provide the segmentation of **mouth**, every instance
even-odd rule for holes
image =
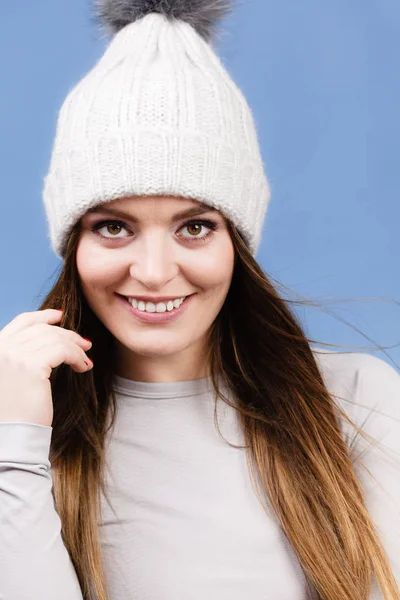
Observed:
[[[151,323],[164,323],[176,318],[180,315],[183,314],[197,293],[195,293],[175,299],[174,301],[171,300],[166,303],[158,302],[156,304],[151,302],[138,301],[131,297],[124,296],[120,294],[116,293],[117,296],[121,301],[123,305],[128,311],[142,322]]]
[[[151,313],[157,313],[172,312],[180,307],[192,294],[184,296],[152,298],[150,297],[145,298],[141,297],[126,296],[117,293],[117,296],[123,298],[134,308],[142,312]]]

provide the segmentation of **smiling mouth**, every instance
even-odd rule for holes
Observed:
[[[125,300],[135,309],[141,312],[146,313],[160,313],[173,312],[178,309],[186,300],[188,298],[195,294],[190,294],[190,295],[177,298],[173,300],[164,301],[146,301],[130,297],[119,295]]]

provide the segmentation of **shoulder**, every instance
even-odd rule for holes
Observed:
[[[351,353],[334,352],[312,346],[312,350],[326,385],[333,398],[355,423],[373,437],[386,438],[396,435],[400,437],[400,375],[397,370],[382,359],[372,355],[357,352]],[[347,425],[342,426],[349,433]]]
[[[317,347],[312,347],[313,353],[328,389],[334,393],[343,392],[345,397],[350,393],[351,397],[346,399],[359,401],[366,405],[379,403],[385,404],[386,408],[392,409],[400,415],[400,375],[397,370],[382,359],[369,354],[359,353],[345,353],[328,351]]]

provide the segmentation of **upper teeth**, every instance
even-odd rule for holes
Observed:
[[[127,297],[128,300],[134,308],[138,308],[140,311],[151,312],[149,313],[171,311],[175,308],[179,307],[185,299],[187,297],[178,298],[174,300],[171,300],[166,303],[162,302],[155,304],[151,302],[138,301],[134,298]]]

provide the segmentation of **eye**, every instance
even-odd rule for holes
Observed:
[[[207,220],[193,220],[188,222],[183,225],[182,230],[186,229],[189,233],[188,237],[184,235],[182,237],[190,241],[203,241],[209,237],[217,228],[217,224],[211,221]],[[199,234],[205,228],[210,230],[203,235]]]
[[[92,231],[104,239],[122,239],[128,237],[131,233],[124,222],[117,220],[104,220],[96,223],[92,226]],[[217,224],[212,221],[206,220],[192,220],[183,225],[180,230],[187,230],[190,235],[180,235],[186,240],[196,242],[205,241],[217,228]],[[120,235],[124,229],[127,235]],[[209,230],[201,235],[201,234],[205,229]],[[106,232],[100,232],[103,228]]]
[[[125,225],[122,221],[114,220],[108,220],[106,221],[102,221],[96,224],[92,227],[92,231],[96,232],[99,235],[104,238],[111,239],[113,238],[120,239],[128,236],[123,236],[117,235],[123,230],[128,231]],[[112,235],[105,235],[99,231],[104,228]]]

